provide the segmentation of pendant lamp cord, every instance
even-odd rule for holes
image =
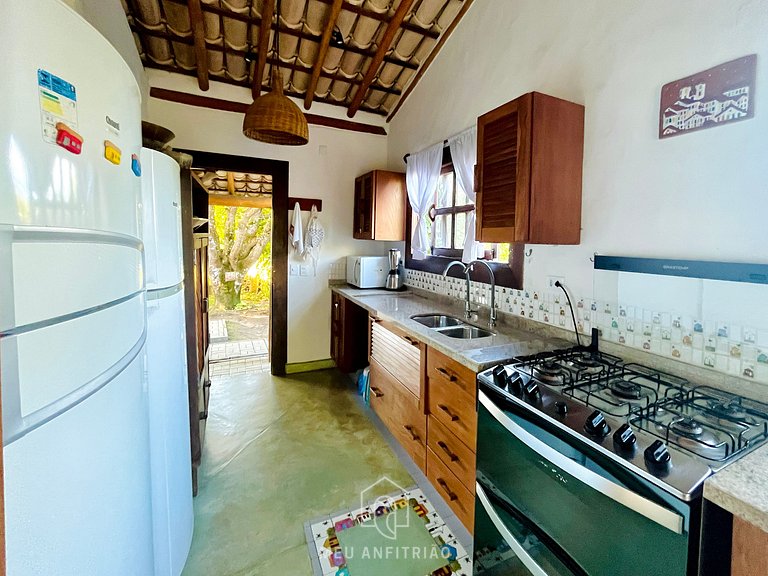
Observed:
[[[276,7],[276,24],[275,37],[273,45],[275,52],[276,62],[274,66],[277,66],[279,70],[280,56],[280,37],[279,32],[280,26],[281,4],[281,0],[277,0]],[[276,86],[272,86],[272,90],[274,90]],[[271,77],[274,77],[274,74],[270,74]]]

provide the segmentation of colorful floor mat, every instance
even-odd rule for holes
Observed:
[[[308,542],[310,555],[319,561],[320,571],[317,576],[472,576],[472,562],[464,549],[420,489],[414,488],[384,496],[348,512],[331,515],[309,523]]]

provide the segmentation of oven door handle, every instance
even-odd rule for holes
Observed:
[[[612,500],[640,514],[661,526],[677,534],[684,534],[684,518],[680,515],[651,501],[628,489],[615,483],[565,456],[528,432],[506,415],[483,391],[478,390],[479,400],[495,419],[520,441],[543,458],[566,472],[577,479],[585,485],[601,493]]]
[[[548,576],[547,572],[538,565],[533,558],[524,547],[514,536],[497,513],[480,483],[476,481],[476,495],[497,530],[504,540],[520,561],[530,572],[534,576]]]

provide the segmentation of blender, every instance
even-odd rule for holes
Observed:
[[[389,249],[389,261],[390,269],[387,276],[385,287],[388,290],[404,290],[404,269],[401,260],[401,254],[399,249]]]

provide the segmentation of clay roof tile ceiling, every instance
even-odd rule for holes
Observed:
[[[285,94],[303,99],[307,109],[315,101],[346,107],[351,117],[359,110],[391,116],[431,61],[439,48],[471,4],[473,0],[283,0],[279,22],[280,54],[274,54],[272,37],[278,25],[276,16],[272,17],[269,32],[262,30],[262,14],[275,14],[275,0],[122,0],[144,66],[198,77],[201,89],[207,90],[209,80],[252,88],[254,92],[269,89],[270,67],[277,65],[282,69]],[[265,61],[259,74],[259,55]],[[254,86],[254,74],[261,76]]]

